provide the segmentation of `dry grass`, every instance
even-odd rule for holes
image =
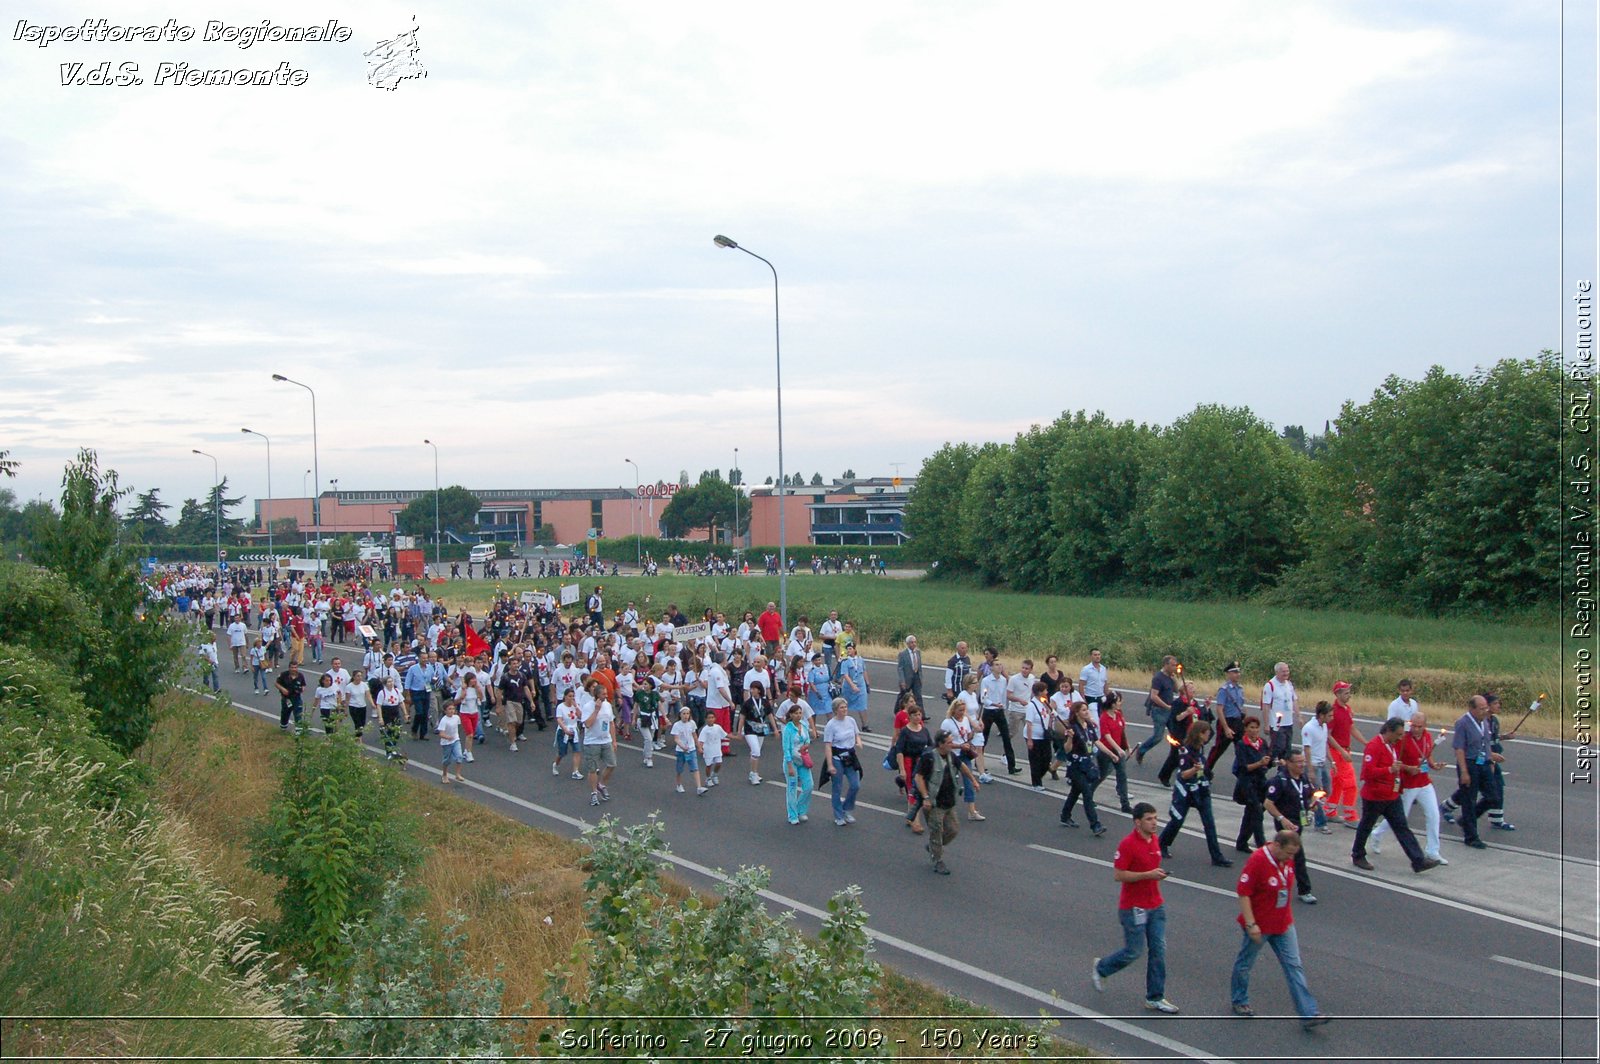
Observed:
[[[547,970],[566,965],[583,934],[583,846],[517,822],[426,782],[409,778],[405,799],[421,825],[426,858],[414,881],[426,891],[428,918],[442,924],[451,911],[470,912],[468,962],[477,972],[497,972],[505,983],[504,1010],[517,1013],[542,1012]],[[181,822],[185,845],[195,850],[214,878],[234,892],[255,916],[274,916],[274,881],[248,867],[249,824],[264,813],[275,786],[272,755],[286,741],[272,725],[189,696],[174,696],[163,706],[161,718],[142,755],[161,777],[157,790],[166,812]],[[878,1015],[973,1017],[973,1027],[1026,1033],[1038,1026],[995,1022],[977,1007],[887,969],[875,1006]],[[879,1025],[893,1037],[903,1037],[914,1047],[921,1024],[907,1020]],[[1079,1047],[1051,1042],[1050,1053],[1081,1055]],[[690,889],[669,878],[666,889],[675,897],[687,897]],[[531,1025],[523,1052],[533,1053],[540,1024]],[[950,1059],[993,1059],[988,1055]]]

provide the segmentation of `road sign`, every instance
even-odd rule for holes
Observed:
[[[229,567],[226,560],[219,561],[219,572],[227,572]]]

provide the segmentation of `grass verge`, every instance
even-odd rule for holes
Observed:
[[[412,881],[426,892],[426,915],[441,924],[452,910],[472,913],[467,949],[468,963],[479,972],[498,971],[506,986],[502,1007],[508,1012],[540,1012],[547,970],[566,964],[583,931],[583,845],[535,829],[421,781],[408,779],[404,802],[420,824],[426,857]],[[274,789],[273,754],[286,741],[275,727],[204,699],[175,694],[162,702],[156,727],[140,754],[159,779],[155,789],[165,814],[182,831],[212,874],[233,892],[236,907],[266,917],[274,915],[274,882],[248,867],[249,824],[263,813]],[[1038,1038],[1042,1053],[1088,1057],[1086,1049],[1039,1036],[1039,1027],[997,1020],[976,1006],[886,969],[875,1004],[876,1015],[967,1018],[973,1028]],[[920,1053],[916,1021],[887,1021],[879,1026],[892,1038],[906,1038],[908,1051]],[[534,1054],[541,1023],[529,1024],[524,1052]],[[973,1055],[970,1050],[946,1055],[950,1060],[991,1060],[995,1054]],[[688,888],[670,881],[670,889],[687,896]]]

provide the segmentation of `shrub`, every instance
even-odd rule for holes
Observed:
[[[277,899],[280,915],[274,943],[301,960],[313,973],[328,974],[347,956],[344,926],[364,919],[372,911],[387,882],[415,864],[420,857],[413,818],[401,812],[400,778],[364,756],[353,736],[345,732],[314,739],[302,728],[289,748],[279,755],[279,788],[266,817],[254,827],[251,866],[283,880]]]
[[[767,1048],[781,1042],[793,1047],[789,1055],[827,1057],[823,1032],[834,1024],[810,1018],[864,1015],[881,973],[869,956],[870,948],[858,887],[843,891],[830,899],[828,916],[816,941],[809,941],[793,924],[793,913],[771,917],[759,898],[770,877],[765,869],[743,869],[733,877],[724,897],[712,906],[695,894],[679,901],[664,890],[655,855],[663,846],[663,828],[655,821],[623,829],[607,817],[585,835],[591,846],[585,905],[588,937],[575,948],[571,968],[552,970],[546,1001],[569,1026],[542,1034],[541,1041],[571,1056],[652,1056],[650,1047],[627,1046],[619,1036],[637,1029],[613,1021],[635,1015],[649,1016],[649,1033],[671,1056],[686,1046],[706,1046],[705,1029],[713,1026],[726,1043],[709,1054],[777,1055]],[[872,1047],[850,1050],[851,1057],[878,1057],[884,1054]]]

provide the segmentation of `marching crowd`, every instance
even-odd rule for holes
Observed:
[[[903,793],[907,830],[922,836],[934,873],[950,874],[944,858],[962,820],[982,822],[978,796],[1000,770],[1043,792],[1046,777],[1067,783],[1058,821],[1075,830],[1079,809],[1094,837],[1106,835],[1095,794],[1107,779],[1133,826],[1114,856],[1124,947],[1093,966],[1094,986],[1147,952],[1146,1005],[1154,1011],[1177,1012],[1165,996],[1164,912],[1158,886],[1187,817],[1196,813],[1213,864],[1233,865],[1219,838],[1212,793],[1219,767],[1227,767],[1240,816],[1233,849],[1249,857],[1237,880],[1242,938],[1231,987],[1234,1013],[1249,1017],[1248,973],[1262,945],[1273,947],[1307,1027],[1326,1022],[1305,984],[1288,899],[1316,904],[1306,860],[1307,836],[1353,828],[1352,864],[1365,871],[1390,833],[1418,874],[1447,862],[1439,850],[1441,822],[1459,823],[1466,846],[1482,849],[1478,820],[1507,833],[1499,700],[1490,692],[1476,696],[1448,733],[1450,755],[1440,750],[1407,680],[1373,736],[1365,737],[1352,714],[1350,683],[1333,683],[1330,699],[1303,706],[1287,663],[1278,662],[1252,710],[1237,661],[1228,663],[1213,698],[1202,698],[1174,656],[1163,659],[1142,702],[1153,733],[1137,746],[1129,739],[1122,701],[1096,648],[1074,676],[1052,654],[1038,673],[1028,658],[1010,671],[992,646],[975,663],[965,642],[945,662],[939,708],[924,700],[922,651],[912,635],[896,660],[898,688],[884,764]],[[530,728],[549,733],[552,775],[586,783],[591,806],[609,802],[621,742],[637,742],[644,768],[669,755],[676,793],[704,795],[722,783],[726,760],[744,755],[748,783],[760,785],[765,771],[782,775],[788,824],[807,822],[814,787],[830,784],[830,817],[842,829],[855,823],[871,687],[853,626],[833,611],[814,629],[806,615],[787,627],[772,603],[734,619],[710,610],[695,622],[670,604],[652,620],[632,602],[608,616],[597,585],[577,617],[564,618],[547,595],[525,604],[500,594],[481,621],[433,602],[426,589],[293,581],[264,587],[246,571],[231,579],[180,565],[161,573],[152,590],[203,628],[200,653],[213,689],[221,659],[215,629],[225,632],[235,672],[250,672],[257,696],[277,691],[282,728],[301,724],[308,684],[300,665],[323,660],[327,641],[362,648],[359,661],[333,656],[309,695],[325,729],[378,727],[388,759],[405,761],[405,742],[438,742],[442,783],[460,782],[476,747],[496,740],[515,753],[528,744]],[[1158,753],[1157,782],[1172,790],[1165,824],[1153,804],[1130,802],[1129,772]],[[1430,774],[1449,769],[1460,786],[1441,803]],[[1418,842],[1406,819],[1417,804],[1424,810],[1423,840]]]

